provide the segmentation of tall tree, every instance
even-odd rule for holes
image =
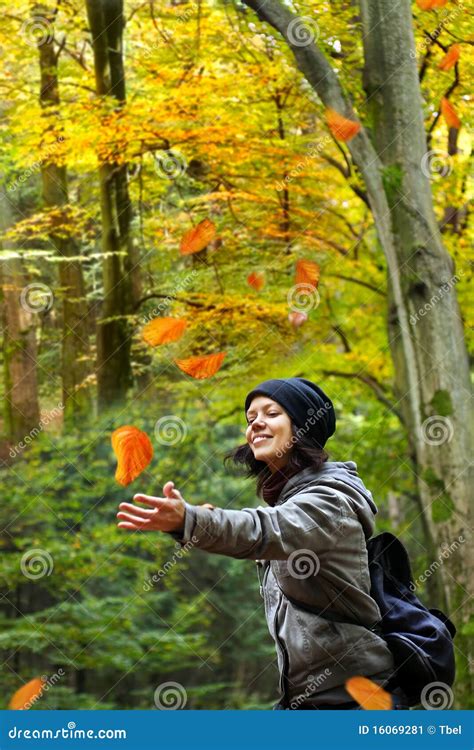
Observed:
[[[53,227],[49,240],[64,261],[59,263],[59,277],[62,300],[62,362],[61,371],[63,390],[64,418],[66,423],[80,422],[82,416],[91,412],[91,391],[84,384],[90,370],[90,358],[88,312],[83,275],[80,262],[71,258],[78,255],[78,249],[72,236],[63,230],[68,223],[64,214],[61,231],[56,233]],[[34,9],[32,16],[37,25],[48,23],[50,33],[42,35],[38,41],[39,62],[41,75],[40,102],[48,121],[48,131],[57,140],[63,139],[63,129],[60,122],[58,109],[60,102],[58,75],[58,58],[61,48],[56,53],[55,46],[56,42],[53,34],[55,14],[39,3]],[[41,171],[44,203],[48,209],[63,208],[65,212],[69,203],[67,170],[65,165],[59,164],[53,150],[41,163]]]
[[[112,402],[122,400],[132,382],[132,375],[130,359],[130,328],[128,316],[132,314],[140,295],[140,272],[137,254],[131,234],[132,209],[128,190],[128,167],[118,159],[120,154],[117,149],[117,161],[108,159],[100,164],[99,171],[102,235],[104,295],[103,318],[99,321],[97,343],[97,374],[99,409]],[[117,110],[124,104],[126,95],[123,56],[123,35],[124,21],[122,0],[85,0],[93,47],[96,90],[98,97],[112,97],[117,101]]]
[[[422,166],[427,151],[410,1],[360,0],[365,63],[363,84],[367,95],[366,106],[371,127],[363,128],[347,143],[353,162],[362,176],[380,241],[388,266],[389,298],[388,322],[390,343],[395,372],[396,391],[416,468],[416,480],[425,521],[436,546],[452,543],[456,538],[468,539],[471,526],[469,496],[473,483],[471,464],[472,398],[463,328],[456,295],[454,263],[444,247],[434,213],[430,182]],[[346,118],[356,120],[352,105],[329,61],[311,35],[305,41],[294,31],[297,25],[304,30],[304,21],[277,0],[244,0],[246,4],[286,39],[299,68],[325,105]],[[466,624],[472,614],[472,606],[466,600],[466,591],[472,575],[472,544],[466,543],[445,560],[442,571],[447,601],[457,623]],[[463,669],[467,669],[470,647],[466,635],[459,634],[458,657]],[[445,440],[432,433],[438,429],[445,432]]]

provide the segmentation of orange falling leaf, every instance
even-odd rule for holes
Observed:
[[[265,283],[264,274],[261,272],[251,272],[247,277],[247,283],[253,288],[257,291],[260,291],[263,287]]]
[[[156,346],[179,340],[182,336],[186,327],[186,320],[169,317],[159,317],[154,319],[145,325],[142,331],[142,336],[145,342],[152,346]]]
[[[360,123],[346,118],[331,108],[326,108],[326,119],[329,127],[336,139],[346,142],[352,138],[360,131],[361,127]]]
[[[453,106],[444,96],[441,101],[441,112],[445,119],[449,127],[459,129],[461,125],[461,122]]]
[[[350,678],[346,681],[345,686],[346,690],[351,696],[363,709],[370,710],[388,710],[392,709],[392,699],[390,694],[378,685],[369,679],[359,676]]]
[[[296,268],[296,275],[295,284],[303,284],[317,288],[319,282],[320,272],[320,268],[318,264],[313,261],[303,259],[297,261]]]
[[[220,368],[226,355],[226,351],[220,353],[201,356],[195,356],[180,360],[175,360],[176,365],[185,373],[196,379],[204,379],[213,376]]]
[[[308,316],[305,312],[299,311],[293,311],[288,314],[288,319],[292,325],[296,328],[300,327],[303,323],[307,321]]]
[[[184,255],[192,254],[202,250],[214,239],[216,232],[216,226],[210,219],[206,218],[186,233],[182,238],[180,246],[180,252]]]
[[[42,678],[38,677],[33,679],[24,685],[15,692],[9,702],[8,708],[14,710],[25,710],[30,707],[26,704],[31,704],[37,700],[41,695],[43,690],[44,685],[47,681]]]
[[[459,59],[460,55],[460,46],[457,44],[452,44],[448,51],[439,64],[438,69],[445,71],[449,71],[456,63]]]
[[[147,434],[133,426],[127,425],[114,430],[111,437],[112,446],[118,461],[115,478],[119,484],[126,486],[136,479],[149,464],[153,455],[153,447]]]
[[[448,0],[417,0],[417,4],[422,11],[430,10],[435,8],[442,7],[447,4]]]

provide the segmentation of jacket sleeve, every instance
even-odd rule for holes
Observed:
[[[340,494],[330,489],[319,486],[312,491],[308,488],[280,505],[269,507],[246,508],[241,510],[219,509],[208,509],[186,503],[184,530],[170,533],[180,544],[239,559],[265,559],[286,560],[294,550],[310,549],[317,553],[323,553],[334,546],[343,527],[346,514],[346,505]]]

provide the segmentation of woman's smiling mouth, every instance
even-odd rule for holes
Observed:
[[[254,445],[258,444],[262,441],[268,439],[272,439],[273,436],[267,435],[258,435],[254,437],[252,442],[253,442]]]

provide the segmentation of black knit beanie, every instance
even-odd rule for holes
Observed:
[[[297,428],[300,428],[300,432],[308,437],[319,447],[323,448],[328,438],[334,434],[336,426],[336,419],[333,404],[320,387],[308,380],[298,377],[282,379],[271,379],[262,382],[247,395],[245,402],[245,414],[246,414],[254,397],[258,395],[264,395],[279,403],[286,411]]]

